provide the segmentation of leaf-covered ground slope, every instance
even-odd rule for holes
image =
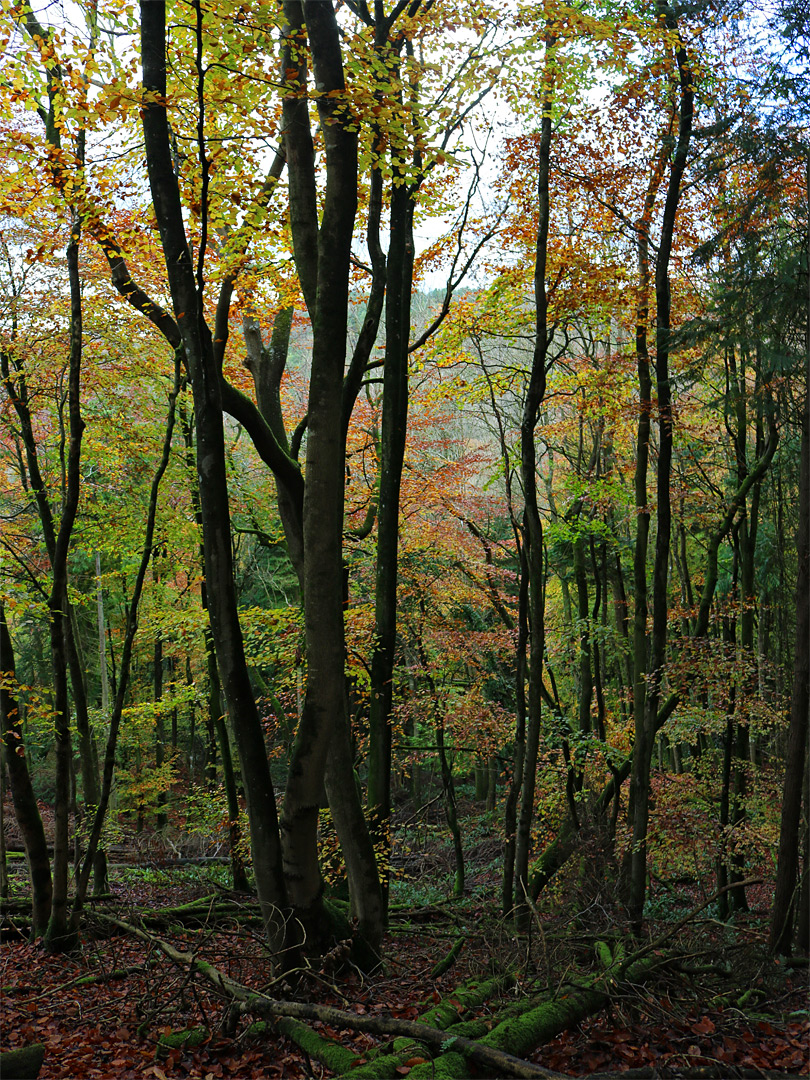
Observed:
[[[0,971],[0,1050],[40,1042],[47,1048],[41,1078],[135,1077],[326,1078],[334,1074],[279,1032],[251,1030],[249,1015],[228,1029],[229,1000],[209,982],[167,958],[155,944],[136,939],[109,919],[142,927],[151,936],[210,963],[229,978],[272,997],[327,1005],[363,1016],[417,1020],[439,1002],[459,1003],[463,986],[510,970],[513,983],[461,1015],[493,1029],[502,1012],[550,998],[565,999],[581,982],[600,977],[600,953],[637,947],[624,931],[622,912],[604,879],[602,891],[594,887],[593,860],[574,860],[540,904],[528,938],[498,917],[500,840],[497,820],[486,823],[472,805],[463,805],[469,839],[468,896],[460,903],[451,902],[452,853],[439,828],[409,832],[402,841],[384,970],[368,977],[346,962],[346,949],[339,947],[279,984],[265,947],[254,902],[225,888],[227,868],[221,864],[145,866],[143,844],[131,840],[112,855],[111,897],[91,905],[80,955],[54,958],[25,940],[28,923],[24,859],[11,857],[12,899],[3,907]],[[765,952],[771,885],[749,887],[751,911],[724,925],[709,907],[680,930],[677,922],[712,893],[713,883],[694,878],[654,883],[648,930],[668,962],[644,985],[623,985],[604,1009],[537,1048],[530,1060],[570,1077],[651,1068],[661,1077],[810,1075],[807,966],[776,963]],[[350,1050],[358,1064],[373,1060],[386,1039],[312,1021],[312,1028]],[[405,1076],[430,1054],[414,1046],[394,1071]],[[164,1047],[160,1041],[192,1030],[198,1045]],[[453,954],[448,970],[437,976],[437,963]]]

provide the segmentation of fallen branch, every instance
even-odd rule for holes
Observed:
[[[762,883],[763,878],[750,878],[740,882],[734,882],[719,889],[713,894],[694,908],[655,939],[647,945],[641,948],[625,962],[622,969],[659,949],[669,940],[706,908],[716,901],[721,895],[733,888],[740,888]]]
[[[112,924],[126,932],[154,946],[179,965],[192,968],[229,997],[237,1001],[244,1001],[253,996],[254,992],[232,979],[210,964],[191,953],[181,951],[162,939],[157,937],[138,927],[104,913],[98,913],[96,917]],[[278,982],[282,981],[284,977],[280,976]]]
[[[566,997],[543,1003],[518,1016],[501,1023],[479,1041],[476,1046],[502,1050],[523,1059],[565,1030],[572,1027],[607,1006],[619,987],[616,979],[606,973],[590,987],[577,988]],[[411,1080],[430,1080],[435,1077],[463,1077],[467,1075],[465,1057],[453,1047],[450,1053],[444,1053],[432,1062],[415,1066],[410,1073]],[[640,982],[652,974],[662,961],[658,958],[645,958],[630,966],[624,973],[623,981],[628,984]]]
[[[548,1078],[562,1075],[528,1062],[496,1047],[444,1031],[419,1022],[384,1016],[369,1017],[331,1007],[305,1003],[277,1001],[260,996],[246,1001],[239,1006],[238,1012],[271,1017],[286,1016],[298,1019],[319,1021],[334,1027],[341,1027],[382,1036],[408,1036],[435,1051],[450,1049],[478,1067],[494,1071],[496,1076],[526,1078]]]
[[[142,963],[93,975],[80,976],[66,983],[47,990],[32,998],[31,1001],[37,1001],[63,992],[68,989],[79,986],[87,986],[117,980],[146,970],[155,964],[155,960],[148,960]]]
[[[430,973],[429,978],[433,980],[437,979],[452,967],[460,953],[466,941],[465,937],[460,935],[456,939],[450,950],[433,968]]]
[[[272,1019],[319,1020],[331,1025],[388,1036],[408,1036],[439,1052],[450,1044],[465,1059],[481,1067],[495,1071],[496,1075],[523,1078],[547,1078],[559,1075],[524,1061],[504,1051],[461,1036],[450,1036],[447,1032],[423,1023],[390,1017],[368,1017],[330,1007],[294,1002],[279,1001],[261,993],[254,992],[227,976],[212,965],[189,953],[180,951],[170,944],[144,930],[105,914],[99,917],[153,945],[178,964],[191,967],[235,1002],[232,1016],[248,1014]]]

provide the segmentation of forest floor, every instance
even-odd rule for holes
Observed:
[[[224,1031],[229,1004],[215,987],[105,918],[137,925],[146,910],[154,913],[147,932],[213,964],[228,976],[257,991],[273,986],[272,966],[250,901],[227,890],[227,867],[218,863],[176,866],[160,858],[159,844],[147,852],[132,839],[126,858],[110,867],[111,899],[90,905],[80,954],[54,957],[26,941],[24,906],[7,905],[2,920],[0,1046],[4,1051],[39,1041],[46,1047],[41,1079],[60,1078],[279,1078],[290,1080],[336,1076],[279,1033],[252,1034],[244,1016],[235,1033]],[[598,972],[598,941],[633,949],[619,905],[587,874],[573,868],[540,903],[531,934],[521,936],[498,916],[501,844],[497,822],[469,800],[461,805],[467,848],[467,891],[463,901],[451,901],[452,855],[438,814],[426,814],[403,834],[398,857],[384,967],[366,976],[334,954],[268,992],[276,996],[334,1006],[361,1016],[413,1020],[442,1000],[454,1001],[457,988],[508,968],[516,975],[513,987],[466,1014],[492,1020],[498,1008],[544,994],[564,999],[574,977]],[[608,1009],[590,1016],[537,1049],[528,1060],[567,1076],[618,1074],[669,1077],[810,1076],[810,1029],[807,966],[775,962],[765,951],[771,883],[748,888],[750,911],[722,924],[709,907],[680,929],[679,920],[712,893],[713,883],[687,879],[665,886],[655,883],[647,931],[652,941],[673,933],[662,947],[671,957],[651,981],[612,993]],[[316,1022],[315,1029],[355,1053],[357,1065],[372,1058],[381,1038]],[[158,918],[156,912],[210,896],[190,926]],[[205,1028],[202,1044],[167,1050],[159,1041],[171,1032]],[[12,858],[12,898],[27,896],[24,859]],[[436,978],[432,970],[461,938],[464,944],[449,970]],[[401,1077],[430,1054],[417,1050],[394,1070]],[[226,917],[212,917],[221,904],[232,905]]]

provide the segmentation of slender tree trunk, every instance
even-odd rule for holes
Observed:
[[[591,730],[591,708],[593,695],[592,636],[590,617],[589,595],[585,555],[585,538],[579,535],[574,542],[574,570],[577,592],[579,643],[578,727],[581,733],[588,734]]]
[[[331,4],[290,0],[283,5],[288,30],[283,64],[291,89],[284,101],[292,232],[296,264],[312,324],[313,338],[309,391],[303,521],[304,622],[307,652],[307,683],[301,716],[292,750],[282,817],[283,867],[291,900],[310,934],[322,932],[322,882],[317,854],[318,811],[328,755],[332,754],[331,770],[342,768],[340,801],[332,809],[347,869],[352,900],[366,929],[366,939],[375,952],[382,938],[382,908],[376,867],[370,842],[357,843],[356,828],[367,831],[361,810],[344,815],[344,801],[358,798],[350,769],[349,730],[345,691],[342,541],[344,508],[345,436],[342,399],[349,288],[349,264],[357,200],[357,138],[347,114],[341,112],[345,88],[339,31]],[[314,70],[326,165],[326,181],[319,227],[315,194],[314,158],[305,96],[304,23]]]
[[[385,844],[386,856],[390,850],[391,782],[391,722],[397,615],[397,592],[400,489],[404,457],[408,410],[408,353],[414,249],[413,238],[413,191],[403,178],[392,187],[390,216],[391,222],[387,269],[385,347],[375,591],[375,643],[371,665],[371,705],[369,729],[368,776],[368,805],[377,842]],[[388,875],[386,870],[383,883],[384,901],[387,907]]]
[[[735,738],[735,709],[737,701],[737,687],[733,681],[728,691],[726,706],[726,721],[723,744],[719,822],[721,835],[720,850],[717,861],[717,882],[719,919],[724,920],[728,918],[730,908],[728,891],[724,891],[729,881],[729,857],[728,853],[730,846],[729,827],[732,822],[730,811],[730,802],[733,754]],[[723,642],[727,655],[732,654],[736,643],[736,619],[726,617],[723,621]],[[736,589],[737,561],[735,556],[733,576],[733,588]]]
[[[47,842],[31,780],[22,734],[22,725],[18,702],[14,688],[16,684],[15,658],[3,603],[0,598],[0,661],[3,677],[0,681],[0,728],[8,771],[15,816],[23,838],[32,890],[32,937],[37,938],[45,933],[50,918],[52,898],[52,877]]]
[[[67,252],[67,260],[70,288],[70,352],[68,397],[69,431],[65,491],[59,525],[54,545],[52,590],[48,601],[54,693],[54,717],[56,773],[52,914],[44,939],[48,951],[58,952],[72,949],[77,939],[68,926],[69,813],[71,762],[72,758],[68,687],[68,586],[67,562],[71,536],[79,501],[81,443],[84,426],[81,416],[80,380],[82,353],[82,305],[79,263],[80,220],[74,216]]]
[[[542,682],[545,629],[544,625],[543,534],[537,499],[537,461],[535,430],[546,389],[546,368],[549,346],[548,308],[546,273],[550,210],[550,168],[552,125],[551,115],[554,77],[552,58],[555,42],[551,29],[547,28],[545,43],[543,109],[540,131],[537,191],[538,219],[534,281],[535,305],[535,345],[521,421],[521,479],[524,497],[523,538],[528,585],[528,689],[526,719],[526,734],[515,850],[514,906],[518,925],[522,928],[528,927],[530,915],[525,893],[529,885],[529,864],[542,705]]]
[[[0,717],[0,898],[7,899],[9,892],[9,885],[6,844],[5,839],[5,806],[6,784],[6,759],[2,720]]]
[[[225,716],[220,708],[216,713],[215,726],[222,764],[223,782],[225,789],[229,820],[229,844],[231,863],[232,886],[235,890],[248,893],[250,888],[241,848],[242,836],[240,826],[240,810],[230,745],[230,740]]]
[[[106,644],[104,605],[104,595],[101,574],[101,561],[99,552],[95,552],[96,589],[97,611],[98,643],[100,681],[101,691],[101,708],[105,716],[109,707],[109,679],[107,667]]]
[[[649,808],[650,772],[656,718],[659,710],[666,657],[668,606],[668,577],[670,550],[671,516],[670,482],[673,440],[673,425],[669,363],[671,312],[669,265],[678,206],[692,131],[694,96],[691,68],[685,47],[679,35],[675,49],[680,85],[680,112],[678,134],[672,158],[655,272],[656,306],[656,370],[659,440],[657,474],[656,546],[653,573],[653,618],[643,711],[635,713],[636,733],[633,766],[633,831],[631,855],[629,908],[631,921],[636,931],[640,932],[646,889],[646,849]],[[659,5],[657,11],[669,32],[678,32],[677,16],[669,8]],[[637,674],[635,691],[641,691]]]
[[[159,633],[154,638],[153,663],[153,697],[157,710],[155,740],[155,764],[157,769],[161,769],[165,760],[165,723],[162,710],[163,684],[163,643]],[[166,806],[166,791],[161,791],[158,795],[157,805],[156,826],[158,830],[164,829],[167,823]],[[158,579],[153,575],[153,581]]]
[[[628,818],[631,826],[634,820],[636,803],[646,798],[646,780],[651,752],[644,723],[646,700],[648,660],[647,650],[648,611],[647,559],[649,542],[650,516],[647,487],[652,407],[652,386],[648,340],[650,278],[649,232],[655,205],[666,165],[667,154],[663,139],[649,176],[642,213],[636,223],[639,297],[636,310],[635,347],[638,379],[639,407],[636,438],[636,459],[634,482],[636,520],[635,541],[633,549],[633,583],[634,605],[632,636],[632,712],[634,724],[634,749],[628,801]],[[626,854],[622,870],[622,878],[628,897],[631,889],[632,846]]]
[[[145,150],[151,190],[176,318],[191,376],[197,432],[197,458],[205,556],[205,570],[212,626],[225,701],[234,723],[250,819],[254,870],[265,929],[272,947],[280,949],[284,940],[285,927],[281,912],[288,901],[282,871],[277,812],[262,728],[248,673],[238,615],[234,585],[220,375],[212,337],[204,315],[204,237],[201,242],[195,269],[187,242],[177,179],[173,170],[166,105],[165,4],[162,0],[147,0],[141,4],[141,52],[144,88],[152,99],[142,109]],[[202,134],[205,129],[202,54],[202,5],[195,7],[197,22],[199,132],[204,204],[207,197],[208,160]],[[207,204],[201,211],[207,228]]]
[[[782,809],[776,883],[770,933],[770,947],[774,952],[788,954],[791,948],[797,907],[802,918],[799,922],[799,941],[806,949],[808,941],[808,898],[810,894],[807,838],[805,838],[804,867],[800,875],[799,854],[801,823],[802,789],[807,791],[806,752],[810,711],[810,288],[809,284],[804,397],[801,419],[801,455],[799,489],[798,566],[796,590],[796,628],[794,650],[794,672],[791,696],[789,729],[782,803]],[[805,794],[805,820],[810,828],[810,805]],[[810,203],[810,165],[808,165],[808,199]]]
[[[501,902],[501,908],[504,919],[510,917],[514,910],[516,892],[515,887],[515,875],[517,836],[517,816],[523,773],[523,762],[525,758],[526,730],[526,678],[528,651],[528,600],[529,578],[524,546],[519,544],[519,566],[518,625],[516,651],[516,720],[513,765],[513,771],[504,809],[504,832],[505,840]]]
[[[231,862],[232,883],[235,890],[248,892],[250,888],[241,848],[240,809],[228,727],[223,710],[221,686],[209,613],[208,591],[204,578],[200,590],[201,607],[205,613],[204,644],[206,667],[208,741],[204,779],[214,787],[216,783],[216,763],[218,746],[222,765],[222,775],[229,815],[229,846]],[[188,417],[180,414],[187,461],[190,466],[194,460],[193,428]],[[198,482],[194,479],[191,486],[191,500],[197,525],[202,536],[202,515]],[[199,551],[200,566],[204,567],[204,547],[201,543]],[[194,728],[192,723],[191,740],[191,752],[193,755]],[[187,660],[188,681],[191,682],[190,671]]]

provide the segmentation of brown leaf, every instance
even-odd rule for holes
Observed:
[[[715,1025],[710,1018],[704,1017],[691,1026],[691,1031],[696,1034],[710,1034],[714,1033],[716,1029]]]

